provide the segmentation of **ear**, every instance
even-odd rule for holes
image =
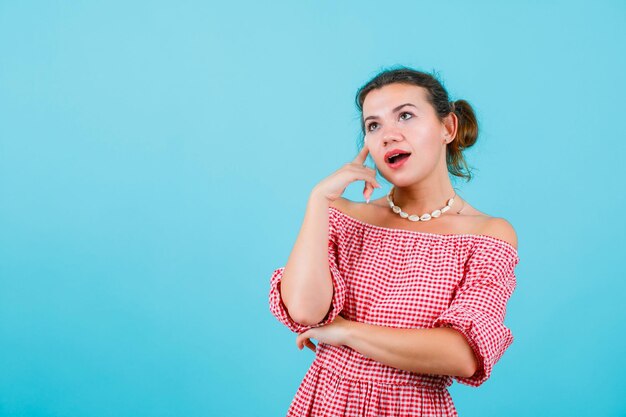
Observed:
[[[443,131],[443,135],[445,143],[449,143],[453,141],[456,136],[457,131],[458,127],[458,117],[454,112],[450,112],[443,120],[443,125],[444,129]]]

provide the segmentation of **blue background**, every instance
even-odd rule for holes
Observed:
[[[0,0],[0,416],[284,416],[314,353],[296,348],[295,337],[268,312],[269,274],[284,264],[295,241],[312,187],[356,156],[359,115],[353,101],[357,89],[380,70],[398,64],[439,73],[452,99],[466,99],[475,107],[481,127],[478,143],[465,154],[476,175],[472,182],[454,184],[476,209],[512,222],[518,234],[521,261],[516,270],[518,285],[509,303],[506,321],[516,338],[486,383],[476,389],[456,383],[449,389],[461,416],[622,416],[626,414],[624,310],[624,197],[623,188],[626,7],[624,1],[478,2],[268,2],[42,2]],[[362,202],[362,181],[350,185],[343,196]],[[372,198],[382,197],[390,187],[385,181]]]

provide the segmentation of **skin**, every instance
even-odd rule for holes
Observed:
[[[363,115],[366,132],[364,148],[353,161],[363,165],[369,153],[382,176],[395,186],[393,202],[409,214],[423,214],[442,207],[455,193],[449,177],[446,161],[446,145],[455,138],[458,127],[458,118],[453,112],[440,121],[434,109],[426,99],[426,90],[421,87],[403,84],[391,84],[370,92],[363,103]],[[416,329],[399,329],[356,322],[337,316],[334,321],[324,326],[309,329],[296,337],[296,344],[300,350],[306,346],[314,352],[316,348],[311,339],[336,346],[348,346],[373,359],[390,366],[415,372],[469,377],[477,370],[478,362],[464,335],[452,328]],[[440,217],[424,222],[409,222],[391,211],[385,197],[363,204],[338,197],[331,204],[353,217],[378,226],[444,234],[485,234],[504,240],[517,249],[517,235],[506,219],[491,217],[477,210],[457,195],[451,209]],[[390,168],[384,160],[385,152],[395,148],[411,151],[412,155],[399,170]],[[373,193],[373,186],[366,184],[364,193],[366,200]],[[404,103],[412,103],[396,111],[392,110]]]
[[[456,135],[459,118],[452,112],[440,123],[434,109],[426,100],[426,89],[417,86],[401,84],[392,84],[370,92],[366,97],[363,104],[363,114],[366,132],[365,140],[371,156],[383,177],[395,186],[394,202],[407,212],[422,214],[440,206],[454,194],[446,164],[446,146]],[[384,160],[384,153],[395,148],[405,149],[413,153],[408,161],[399,169],[395,170],[389,167]],[[391,110],[404,102],[415,106],[408,105],[395,112]]]

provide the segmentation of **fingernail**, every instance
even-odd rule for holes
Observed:
[[[369,203],[370,199],[368,197],[366,200],[366,203]]]

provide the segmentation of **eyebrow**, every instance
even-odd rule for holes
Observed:
[[[403,107],[408,105],[416,108],[418,107],[416,106],[411,103],[405,103],[403,104],[398,106],[393,109],[392,112],[394,113],[401,109]],[[369,119],[378,118],[378,116],[372,115],[364,119],[363,122],[364,123]]]

